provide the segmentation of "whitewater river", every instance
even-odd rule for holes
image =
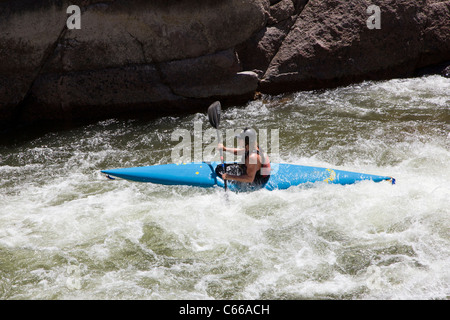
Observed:
[[[280,191],[261,190],[252,193],[224,194],[224,190],[136,183],[120,180],[109,181],[99,171],[103,169],[170,163],[172,149],[180,142],[170,139],[175,129],[194,130],[194,123],[201,123],[203,131],[210,128],[205,112],[185,116],[167,117],[149,121],[112,119],[68,130],[54,131],[0,147],[0,299],[450,299],[450,80],[439,76],[372,82],[318,92],[302,92],[274,97],[264,96],[261,100],[223,110],[222,128],[241,128],[248,125],[258,129],[279,130],[279,159],[283,162],[333,168],[396,177],[397,184],[365,182],[347,186],[319,184]]]

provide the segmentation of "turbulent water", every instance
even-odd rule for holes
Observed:
[[[172,150],[178,143],[170,138],[175,129],[193,130],[195,122],[203,121],[203,130],[210,128],[205,113],[147,121],[113,119],[72,129],[49,133],[0,147],[0,299],[449,299],[450,290],[450,80],[439,76],[365,83],[318,92],[307,92],[271,97],[223,110],[221,128],[240,128],[249,125],[257,129],[279,130],[281,162],[327,167],[396,177],[397,184],[364,182],[346,186],[321,184],[278,191],[261,190],[251,193],[229,193],[225,196],[224,190],[136,183],[120,180],[110,181],[100,174],[102,169],[170,163]]]

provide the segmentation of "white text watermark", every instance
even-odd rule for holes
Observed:
[[[381,29],[381,10],[379,6],[374,5],[370,5],[367,9],[367,14],[371,15],[367,20],[366,24],[369,29]]]
[[[223,160],[226,162],[241,162],[245,148],[241,140],[241,145],[236,137],[237,134],[241,133],[242,129],[224,129],[225,135],[221,134],[218,140],[216,129],[211,128],[204,130],[201,120],[194,123],[194,128],[193,132],[187,129],[177,129],[172,132],[171,137],[171,141],[179,141],[179,143],[172,148],[171,159],[173,163],[185,163],[196,162],[196,163],[212,161],[221,161],[220,156],[220,152],[217,145],[222,144],[228,149],[235,148],[243,151],[237,154],[230,152],[223,152]],[[280,148],[279,141],[279,129],[260,129],[256,131],[257,133],[256,144],[261,151],[268,155],[271,161],[278,161]]]

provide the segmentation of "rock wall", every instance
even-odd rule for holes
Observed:
[[[279,93],[286,90],[311,89],[342,85],[363,80],[373,80],[412,76],[416,69],[441,62],[450,60],[450,1],[434,2],[427,0],[392,0],[374,1],[370,0],[350,1],[331,0],[317,1],[311,0],[301,13],[272,60],[262,77],[260,86],[262,92]],[[380,7],[380,29],[370,29],[367,25],[368,16],[367,9],[374,2]]]
[[[41,121],[64,121],[108,118],[123,114],[131,116],[141,112],[148,114],[203,110],[213,101],[219,99],[225,103],[243,103],[254,98],[256,92],[276,94],[288,91],[333,87],[363,80],[412,76],[418,69],[450,61],[450,1],[422,0],[415,1],[403,0],[284,0],[172,1],[116,0],[106,1],[84,0],[15,0],[0,2],[0,126],[4,128],[20,124],[31,124]],[[66,22],[70,15],[65,11],[73,3],[81,8],[81,29],[68,29]],[[373,4],[380,8],[381,29],[371,29],[366,25],[370,15],[366,9]]]

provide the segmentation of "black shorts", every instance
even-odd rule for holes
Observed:
[[[240,184],[242,188],[246,186],[251,187],[263,187],[269,180],[270,176],[264,176],[266,177],[261,176],[258,171],[255,177],[254,181],[251,183],[244,183],[236,181],[230,180],[226,180],[229,182],[227,183]],[[240,176],[246,174],[246,168],[245,164],[235,163],[224,163],[225,169],[225,173],[232,175]],[[224,172],[224,167],[220,164],[216,166],[215,172],[220,178]]]

